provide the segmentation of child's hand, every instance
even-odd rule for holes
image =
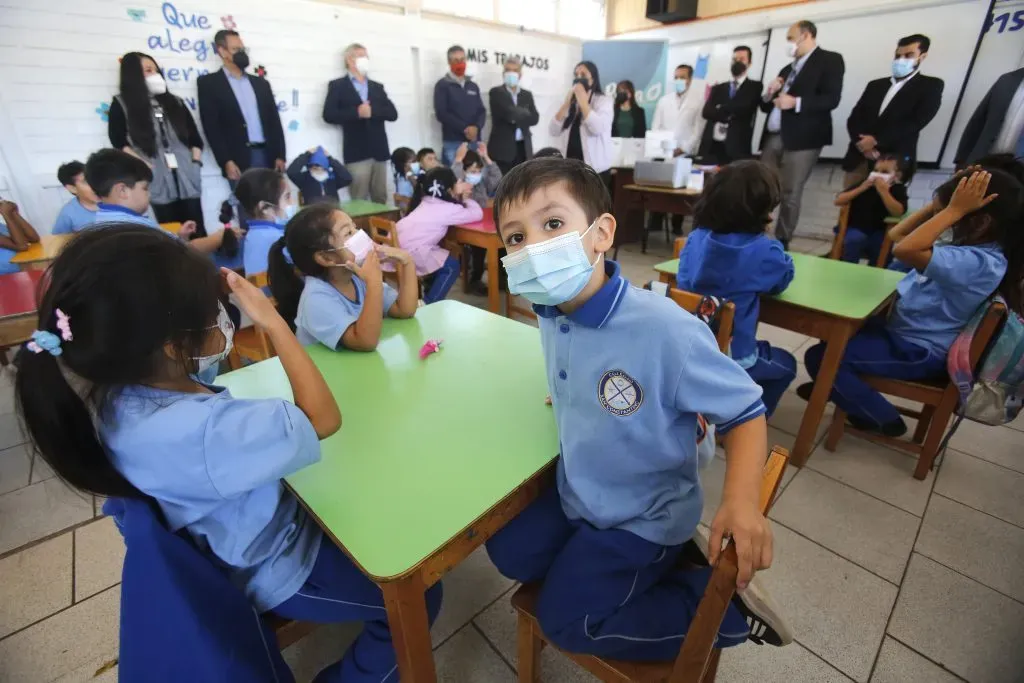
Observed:
[[[367,283],[382,283],[383,279],[378,255],[376,250],[371,250],[361,266],[356,264],[355,261],[349,261],[345,263],[346,267]]]
[[[738,564],[737,589],[744,590],[756,571],[770,567],[772,561],[773,543],[772,533],[769,524],[758,508],[756,501],[733,499],[724,499],[718,509],[712,523],[709,546],[709,560],[712,565],[716,563],[722,551],[722,539],[732,538],[736,545]]]
[[[548,394],[545,399],[545,405],[549,405],[549,406],[553,405],[552,401],[552,397]]]
[[[463,142],[457,149],[453,159],[454,162],[462,162],[466,155],[469,150],[468,143]]]
[[[948,204],[947,209],[958,216],[962,217],[985,206],[997,198],[998,194],[985,195],[992,175],[985,171],[974,171],[967,177],[962,177]]]
[[[380,258],[386,261],[390,261],[401,265],[405,265],[411,262],[411,256],[404,250],[386,245],[377,245],[376,250]]]
[[[880,192],[888,189],[890,185],[890,181],[876,176],[873,180],[873,184],[876,190]]]
[[[196,222],[192,220],[183,222],[178,232],[178,236],[183,240],[187,240],[196,233],[197,226]]]
[[[255,324],[268,331],[277,326],[284,325],[287,330],[287,325],[270,300],[259,287],[257,287],[234,271],[226,268],[220,268],[231,291],[235,295],[239,305],[244,312]]]

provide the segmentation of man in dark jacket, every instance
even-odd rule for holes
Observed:
[[[479,86],[466,75],[466,58],[464,48],[456,44],[448,49],[447,54],[450,71],[436,83],[434,90],[434,106],[436,118],[442,125],[442,158],[444,164],[450,166],[453,162],[456,151],[463,142],[469,143],[471,149],[475,149],[485,123],[486,113],[480,94]]]
[[[748,79],[746,75],[752,60],[752,51],[748,46],[742,45],[734,48],[731,69],[732,78],[713,87],[701,113],[708,123],[705,127],[700,147],[700,155],[705,158],[706,163],[724,164],[750,157],[754,120],[758,108],[762,87],[761,81]]]
[[[870,81],[848,118],[847,125],[850,141],[843,165],[846,175],[843,186],[848,188],[863,181],[868,175],[870,164],[882,154],[893,155],[911,162],[915,161],[918,138],[921,130],[934,118],[940,106],[944,84],[941,79],[918,73],[928,54],[930,39],[923,35],[915,34],[899,39],[892,65],[892,76]]]
[[[245,70],[250,63],[247,51],[237,32],[230,30],[216,32],[214,40],[217,52],[223,62],[222,70],[198,77],[197,85],[200,116],[206,139],[224,176],[234,184],[243,172],[251,167],[274,168],[282,172],[286,170],[284,133],[271,86],[264,78],[246,74]]]
[[[323,109],[323,119],[328,123],[341,125],[343,135],[343,160],[353,178],[350,193],[353,199],[369,199],[383,205],[387,200],[388,161],[391,156],[384,122],[395,122],[399,115],[381,83],[368,79],[370,64],[366,48],[354,42],[344,52],[348,75],[330,82]]]
[[[489,91],[489,99],[492,122],[492,129],[487,147],[491,157],[497,164],[503,175],[508,173],[512,168],[532,157],[532,137],[530,128],[538,123],[539,115],[536,109],[532,93],[520,86],[522,63],[518,56],[509,56],[504,63],[503,85],[496,86]]]
[[[1011,153],[1018,157],[1024,156],[1024,67],[999,77],[979,104],[969,120],[962,134],[955,157],[955,163],[959,169],[989,154],[998,153]]]

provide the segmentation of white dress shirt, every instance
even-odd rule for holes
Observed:
[[[697,152],[706,122],[701,115],[705,99],[705,81],[693,80],[682,95],[673,93],[663,96],[658,102],[652,123],[652,131],[673,131],[677,147],[686,154],[692,155]]]
[[[513,102],[514,106],[518,106],[518,96],[519,90],[518,86],[515,88],[511,88],[506,85],[505,88],[509,93]],[[521,128],[517,127],[515,130],[515,139],[517,142],[523,140],[523,134]]]
[[[880,106],[879,115],[881,115],[894,97],[904,85],[917,75],[918,71],[916,70],[902,80],[898,80],[895,78],[891,78],[891,84]]]
[[[816,46],[794,62],[790,75],[787,79],[787,83],[783,87],[781,92],[788,93],[789,88],[798,76],[810,55],[817,49]],[[766,125],[769,132],[776,133],[780,132],[781,128],[781,120],[782,110],[776,107],[769,113]],[[794,109],[795,113],[800,113],[801,107],[801,98],[798,97]]]

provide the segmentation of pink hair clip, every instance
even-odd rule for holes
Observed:
[[[73,335],[70,326],[70,317],[65,314],[60,308],[55,309],[55,314],[57,318],[57,327],[61,334],[62,341],[68,342],[73,340]]]
[[[443,340],[432,340],[427,341],[422,347],[419,352],[419,356],[421,360],[425,360],[430,355],[439,351]]]

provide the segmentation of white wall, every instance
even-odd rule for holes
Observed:
[[[549,144],[545,120],[554,113],[571,82],[571,68],[580,59],[580,41],[476,24],[297,0],[215,0],[174,2],[109,0],[0,0],[0,123],[0,154],[22,182],[10,184],[16,201],[36,208],[30,215],[39,229],[48,230],[66,194],[57,188],[56,168],[70,159],[84,160],[91,151],[110,145],[100,111],[118,88],[118,57],[129,50],[150,53],[164,69],[171,92],[186,99],[197,121],[195,79],[200,72],[221,67],[210,43],[229,14],[250,51],[253,66],[264,65],[278,101],[290,159],[311,146],[319,144],[341,158],[341,129],[322,123],[321,112],[328,81],[343,75],[341,50],[352,41],[367,45],[372,63],[371,78],[383,82],[399,113],[399,121],[388,125],[390,147],[440,146],[440,127],[431,111],[433,86],[446,70],[445,50],[453,43],[488,53],[487,63],[471,65],[484,92],[501,80],[495,52],[516,53],[545,60],[548,70],[524,68],[523,86],[533,91],[543,122],[534,129],[535,147]],[[209,152],[205,156],[203,205],[209,223],[229,190]]]

